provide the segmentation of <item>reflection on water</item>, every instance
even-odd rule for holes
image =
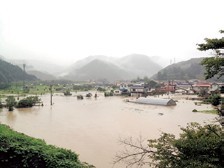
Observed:
[[[8,122],[8,124],[13,126],[16,121],[16,116],[13,112],[9,112],[6,116],[6,118]]]
[[[198,122],[202,123],[205,121],[209,122],[216,117],[214,115],[198,113],[193,113],[192,109],[203,110],[211,107],[209,105],[195,106],[194,102],[186,100],[179,100],[176,106],[171,107],[135,104],[125,102],[124,98],[116,97],[111,97],[105,98],[101,95],[97,99],[93,98],[78,100],[75,96],[68,97],[57,95],[53,97],[54,106],[50,106],[50,95],[45,95],[41,97],[44,103],[44,107],[37,107],[22,109],[16,109],[12,112],[8,112],[7,109],[3,109],[0,113],[0,122],[10,126],[16,130],[37,138],[44,139],[47,143],[70,149],[80,154],[80,159],[94,165],[98,168],[108,168],[112,167],[112,163],[115,153],[119,151],[121,147],[118,143],[119,137],[123,138],[132,136],[133,137],[138,137],[141,135],[148,139],[156,138],[160,135],[161,131],[177,134],[179,133],[179,126],[185,126],[189,122]],[[120,164],[114,167],[121,167]]]

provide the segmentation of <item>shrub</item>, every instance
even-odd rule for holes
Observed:
[[[30,100],[26,99],[23,99],[19,101],[17,105],[17,108],[19,108],[32,107],[33,105],[33,104]]]
[[[101,87],[99,87],[98,86],[97,91],[104,92],[107,90]]]
[[[220,104],[220,102],[221,98],[219,94],[215,94],[210,96],[209,95],[208,101],[214,106],[216,106]]]
[[[22,108],[31,107],[33,106],[41,100],[36,96],[28,96],[30,97],[25,97],[27,98],[22,99],[18,102],[16,107],[18,108]]]
[[[112,91],[110,92],[104,92],[104,96],[106,97],[111,96],[113,96],[113,92]]]

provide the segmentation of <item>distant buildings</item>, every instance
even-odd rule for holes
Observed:
[[[193,94],[199,94],[203,92],[203,93],[210,94],[224,92],[224,83],[218,83],[196,80],[197,79],[193,80],[188,80],[190,81],[183,80],[179,80],[165,81],[161,82],[155,81],[159,84],[155,86],[157,87],[150,87],[150,85],[143,82],[139,83],[123,83],[117,84],[118,89],[115,90],[115,94],[119,95],[123,93],[128,93],[132,96],[139,97],[144,97],[150,95],[161,94],[172,93]]]

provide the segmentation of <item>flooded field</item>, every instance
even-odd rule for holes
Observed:
[[[112,162],[116,153],[122,149],[118,142],[119,138],[126,138],[131,137],[138,138],[140,135],[147,139],[157,138],[162,131],[177,134],[180,132],[180,126],[186,126],[187,123],[192,122],[197,122],[201,123],[206,122],[211,122],[217,115],[198,113],[193,113],[192,109],[203,110],[211,109],[210,105],[195,106],[194,102],[189,100],[181,99],[178,101],[176,106],[169,107],[161,106],[145,105],[129,103],[124,101],[125,98],[119,97],[105,97],[101,94],[97,99],[93,98],[84,98],[84,100],[79,100],[74,96],[67,97],[60,95],[53,96],[53,106],[50,106],[50,95],[45,95],[40,98],[44,101],[44,106],[22,109],[16,109],[12,112],[8,112],[6,108],[0,111],[0,122],[8,125],[15,130],[37,138],[44,139],[47,143],[70,149],[74,151],[80,155],[80,160],[85,161],[96,166],[98,168],[109,168],[113,167]],[[121,165],[116,165],[115,167],[121,168]]]

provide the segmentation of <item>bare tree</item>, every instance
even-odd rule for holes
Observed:
[[[142,136],[139,136],[139,138],[134,140],[133,139],[132,137],[125,139],[120,138],[119,141],[120,145],[122,145],[124,146],[124,150],[116,154],[114,161],[114,165],[120,162],[122,162],[126,164],[126,167],[130,167],[137,166],[137,168],[140,168],[144,166],[144,165],[148,165],[152,164],[149,159],[150,157],[148,156],[155,152],[148,147],[147,142],[147,140],[143,139]]]

